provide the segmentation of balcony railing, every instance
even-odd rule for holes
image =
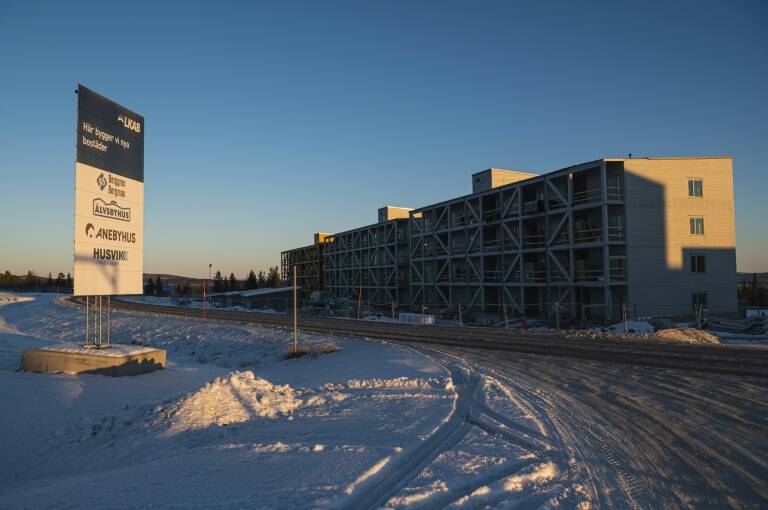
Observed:
[[[577,243],[591,242],[600,241],[602,238],[602,228],[590,228],[588,229],[578,229],[574,230],[574,242]]]
[[[598,187],[590,189],[577,191],[573,191],[573,204],[576,205],[591,202],[602,201],[602,189]],[[624,188],[620,186],[607,186],[606,191],[606,200],[620,201],[624,200]]]
[[[612,267],[609,269],[610,279],[613,281],[626,281],[626,269],[623,267]]]
[[[451,249],[453,255],[462,254],[466,253],[466,247],[465,243],[461,242],[457,243],[453,243]]]
[[[526,270],[524,273],[524,281],[529,282],[544,282],[547,278],[547,274],[546,270]]]
[[[498,208],[494,208],[483,212],[483,216],[485,221],[488,222],[496,221],[499,219],[499,215],[500,211]]]
[[[504,250],[509,251],[518,249],[517,248],[517,246],[515,242],[510,238],[505,238],[503,242],[503,246]]]
[[[528,235],[524,236],[524,247],[527,248],[540,247],[546,245],[546,238],[544,234],[534,234],[532,235]]]
[[[625,228],[622,226],[608,226],[608,239],[611,241],[621,241],[625,240]]]
[[[623,201],[625,196],[624,188],[620,186],[608,186],[606,192],[608,201],[609,200]]]
[[[462,283],[467,281],[467,274],[463,272],[458,272],[453,275],[453,281],[455,282]]]
[[[487,282],[497,282],[501,281],[502,277],[502,272],[497,270],[496,271],[486,270],[484,273],[484,281]]]
[[[539,213],[544,211],[544,201],[539,199],[535,200],[529,201],[523,203],[523,215]]]
[[[604,269],[581,269],[575,271],[575,281],[597,281],[604,280]]]

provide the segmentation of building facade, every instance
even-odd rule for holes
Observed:
[[[332,240],[332,235],[325,233],[315,233],[314,244],[281,252],[281,279],[284,287],[293,285],[294,269],[296,273],[297,286],[301,288],[299,295],[302,300],[308,299],[313,291],[325,290],[324,249]]]
[[[725,157],[703,158],[605,158],[557,170],[544,175],[494,169],[472,174],[473,194],[410,210],[396,208],[392,215],[380,212],[380,223],[334,235],[323,256],[325,287],[335,297],[358,298],[373,304],[391,304],[419,310],[457,307],[497,315],[548,317],[554,313],[569,319],[618,319],[624,316],[666,316],[690,314],[696,308],[719,312],[736,312],[736,274],[732,174],[732,159]]]
[[[326,288],[334,298],[357,300],[369,304],[381,306],[406,303],[410,302],[410,288],[408,276],[409,253],[408,216],[410,209],[389,207],[379,209],[379,223],[333,235],[333,243],[328,244],[324,256],[324,264],[326,276]]]

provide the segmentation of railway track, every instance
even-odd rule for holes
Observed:
[[[527,335],[500,329],[464,327],[427,326],[314,317],[301,317],[299,323],[301,331],[346,335],[408,343],[446,345],[450,346],[592,360],[626,364],[768,378],[768,349],[750,346],[682,344],[654,342],[628,341],[572,340],[556,335]],[[211,310],[206,313],[209,319],[252,323],[291,328],[293,320],[290,316]],[[118,309],[198,318],[203,319],[201,310],[162,306],[118,300],[112,300],[113,306]],[[73,302],[82,304],[76,297]]]

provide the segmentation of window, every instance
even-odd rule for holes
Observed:
[[[689,225],[690,231],[688,232],[692,235],[704,235],[704,217],[690,217],[689,220]]]
[[[706,271],[705,264],[705,255],[693,255],[690,257],[691,269],[691,273],[703,273]]]
[[[707,293],[703,291],[699,291],[701,292],[696,292],[692,293],[692,303],[694,311],[698,313],[700,311],[707,308]]]
[[[703,197],[703,181],[700,179],[688,179],[688,197]]]

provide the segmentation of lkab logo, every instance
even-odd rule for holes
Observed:
[[[104,190],[104,189],[107,185],[107,181],[103,173],[97,178],[97,183],[102,191]]]
[[[125,127],[137,133],[141,133],[141,125],[139,122],[119,113],[118,118],[118,122],[122,123]]]

